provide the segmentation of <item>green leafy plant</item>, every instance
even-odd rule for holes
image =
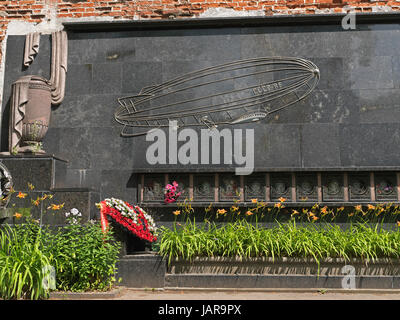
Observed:
[[[338,225],[330,224],[310,224],[302,226],[297,226],[295,221],[293,221],[270,228],[265,228],[260,225],[254,224],[242,219],[228,224],[218,226],[214,223],[209,222],[200,226],[196,225],[195,221],[190,221],[173,229],[161,228],[161,236],[159,252],[162,256],[168,257],[169,264],[174,259],[190,260],[197,256],[221,256],[249,258],[262,256],[267,257],[310,257],[319,265],[321,258],[335,257],[348,259],[355,257],[368,261],[383,257],[400,258],[400,232],[396,230],[385,230],[377,223],[373,228],[365,223],[352,224],[348,229],[343,230]]]
[[[105,235],[102,231],[99,222],[92,221],[82,225],[75,217],[68,217],[71,223],[53,235],[47,245],[45,250],[52,253],[54,257],[57,277],[57,289],[64,291],[81,291],[98,290],[103,291],[111,288],[115,281],[116,265],[121,246],[121,244],[114,239],[111,227]]]
[[[44,281],[46,274],[45,267],[52,265],[52,259],[51,255],[47,255],[41,250],[42,244],[42,239],[40,231],[35,234],[35,237],[31,237],[31,228],[29,232],[23,233],[19,230],[7,226],[0,231],[0,296],[4,299],[22,299],[20,298],[34,299],[47,298],[49,294],[49,290]]]

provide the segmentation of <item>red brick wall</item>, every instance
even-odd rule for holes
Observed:
[[[400,9],[400,0],[385,1],[363,0],[237,0],[90,0],[86,1],[78,0],[0,0],[0,63],[2,59],[2,43],[5,38],[9,22],[14,20],[38,23],[51,19],[63,20],[72,18],[79,19],[86,19],[96,17],[100,18],[104,17],[116,19],[156,19],[196,17],[212,8],[223,8],[238,11],[249,11],[258,10],[258,14],[263,11],[265,15],[284,14],[305,14],[324,13],[345,12],[350,8],[357,11],[369,12],[383,9],[391,11],[396,11]]]

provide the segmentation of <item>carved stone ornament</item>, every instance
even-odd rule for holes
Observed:
[[[17,81],[12,84],[12,91],[9,134],[9,153],[13,154],[24,153],[45,153],[41,146],[41,142],[45,135],[49,125],[51,109],[51,104],[59,104],[63,101],[65,89],[65,83],[67,68],[67,55],[68,41],[66,32],[61,31],[52,33],[51,76],[49,80],[39,76],[31,75],[21,77]],[[39,34],[31,35],[27,35],[25,48],[24,61],[25,66],[29,65],[33,60],[34,54],[38,52],[39,38]]]

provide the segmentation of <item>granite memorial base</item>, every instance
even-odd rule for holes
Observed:
[[[65,213],[74,208],[78,209],[82,214],[82,222],[97,218],[98,212],[95,203],[100,201],[99,191],[88,188],[68,188],[65,183],[66,177],[67,161],[58,158],[53,155],[21,155],[13,156],[1,155],[0,160],[9,170],[11,174],[13,182],[13,187],[16,192],[22,192],[28,195],[24,198],[19,198],[14,195],[8,206],[10,208],[29,208],[34,219],[40,219],[42,223],[53,227],[62,226],[66,224]],[[51,201],[39,206],[32,205],[31,201],[43,196],[46,194],[53,194]],[[9,215],[0,219],[2,223],[7,223],[11,224],[18,223],[18,220]],[[51,203],[56,204],[65,204],[61,210],[52,210],[47,208]],[[31,189],[28,184],[32,184],[35,188]]]

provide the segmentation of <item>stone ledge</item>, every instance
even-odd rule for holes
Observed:
[[[70,300],[93,299],[112,299],[119,298],[122,294],[123,290],[124,292],[125,287],[121,286],[113,289],[109,291],[103,292],[98,291],[86,292],[63,292],[59,291],[53,292],[50,293],[50,300]]]
[[[350,265],[354,267],[356,276],[396,276],[400,275],[400,259],[382,258],[367,262],[358,258],[351,258],[348,262],[342,258],[332,258],[320,259],[320,269],[313,258],[305,258],[285,257],[279,258],[263,257],[249,258],[251,259],[236,257],[196,257],[191,262],[183,260],[173,260],[168,268],[168,272],[172,274],[214,274],[235,275],[239,274],[254,275],[304,275],[311,276],[315,275],[326,276],[339,276],[343,277],[342,268],[346,265]]]
[[[334,275],[328,276],[302,275],[261,275],[239,274],[234,275],[222,274],[167,274],[165,278],[165,288],[228,288],[232,289],[236,288],[271,289],[279,288],[294,289],[313,289],[317,288],[324,289],[343,289],[342,284],[344,280],[344,275],[338,276]],[[400,289],[400,276],[355,276],[355,289]]]

